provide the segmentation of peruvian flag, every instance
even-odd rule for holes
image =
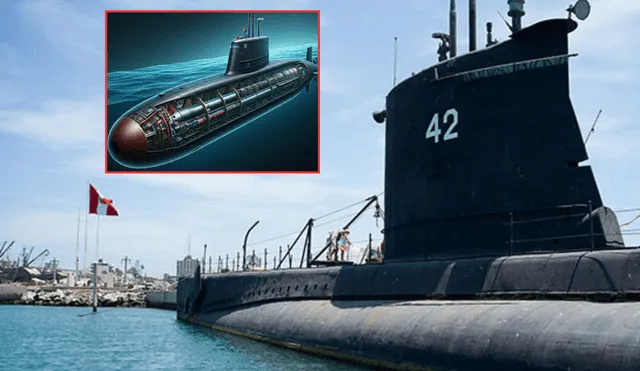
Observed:
[[[90,188],[89,207],[89,214],[93,214],[111,216],[117,216],[119,215],[116,209],[113,205],[113,201],[102,196],[98,191],[93,185],[89,184]]]

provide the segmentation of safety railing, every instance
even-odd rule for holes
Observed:
[[[584,238],[589,238],[590,248],[590,252],[595,250],[596,237],[607,235],[611,235],[611,233],[599,233],[595,231],[594,220],[594,211],[591,200],[587,204],[566,205],[564,207],[585,208],[587,212],[580,212],[556,216],[515,220],[515,213],[511,212],[509,214],[509,240],[504,243],[509,243],[509,254],[513,256],[514,250],[514,244],[520,243],[543,242],[556,240]],[[532,223],[555,220],[571,219],[576,218],[586,219],[589,224],[589,233],[584,233],[548,236],[541,237],[516,239],[514,230],[518,224],[523,224]],[[640,228],[630,229],[623,229],[628,226],[640,218],[639,214],[627,222],[618,225],[621,227],[620,235],[633,235],[640,234]],[[640,208],[624,209],[612,210],[614,214],[618,215],[633,212],[640,213]],[[538,210],[543,212],[551,209],[545,210]]]
[[[346,219],[350,219],[344,229],[348,227],[359,218],[368,207],[375,203],[375,217],[384,219],[384,215],[378,204],[378,198],[382,193],[315,218],[310,218],[301,230],[246,244],[239,253],[205,257],[199,262],[203,273],[208,274],[307,268],[319,264],[318,258],[329,248],[328,244],[312,246],[311,241],[312,230]],[[569,212],[563,215],[546,216],[523,219],[518,219],[519,210],[507,213],[509,220],[506,224],[509,229],[509,240],[504,242],[509,245],[509,255],[514,255],[515,244],[543,242],[554,240],[588,238],[591,252],[595,250],[596,238],[605,234],[597,232],[594,223],[594,209],[591,201],[583,204],[562,205],[558,207],[528,211],[543,214],[550,211],[556,211],[566,208]],[[535,237],[517,238],[518,226],[534,223],[573,218],[580,218],[589,224],[588,232],[582,233]],[[380,262],[381,252],[378,244],[382,239],[373,239],[369,233],[369,239],[355,241],[351,241],[352,246],[345,260],[353,264],[368,264]],[[290,236],[297,236],[292,244],[280,245],[276,248],[252,249],[246,252],[246,246],[254,246],[276,241]],[[316,222],[363,203],[364,207],[355,213],[351,213],[319,223]],[[640,208],[612,210],[617,214],[623,214],[633,212],[640,213]],[[621,235],[631,235],[640,234],[640,228],[622,230]],[[306,234],[301,251],[295,252],[294,248],[301,238]],[[619,226],[626,227],[640,218],[640,214]],[[361,247],[358,252],[356,246]],[[316,256],[311,257],[314,251]],[[581,209],[585,211],[576,211]]]

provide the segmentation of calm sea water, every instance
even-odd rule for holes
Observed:
[[[91,312],[90,308],[43,307],[23,306],[0,306],[0,370],[185,370],[248,370],[277,370],[332,371],[336,370],[357,371],[365,369],[303,354],[262,343],[248,340],[176,321],[174,311],[137,308],[103,309],[95,315],[77,316]]]

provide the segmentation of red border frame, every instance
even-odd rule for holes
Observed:
[[[105,80],[104,91],[105,97],[104,130],[104,168],[105,174],[257,174],[320,174],[320,146],[321,142],[320,135],[320,116],[321,112],[320,107],[320,73],[321,69],[320,62],[320,52],[321,48],[320,35],[320,10],[306,10],[302,9],[298,10],[149,10],[105,10]],[[274,171],[270,172],[260,171],[137,171],[133,170],[129,171],[108,171],[108,149],[107,145],[108,135],[108,14],[111,13],[250,13],[316,13],[318,17],[318,22],[317,26],[318,34],[318,56],[317,60],[318,70],[317,82],[318,86],[318,150],[317,171]]]

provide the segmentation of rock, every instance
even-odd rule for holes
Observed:
[[[23,293],[17,301],[18,304],[33,305],[62,306],[92,306],[92,289],[88,288],[84,289],[64,289],[56,288],[52,291],[53,288],[45,289],[32,288],[31,290]],[[104,290],[98,289],[98,302],[100,306],[109,307],[142,307],[146,306],[145,299],[145,293],[141,291],[120,291]]]

